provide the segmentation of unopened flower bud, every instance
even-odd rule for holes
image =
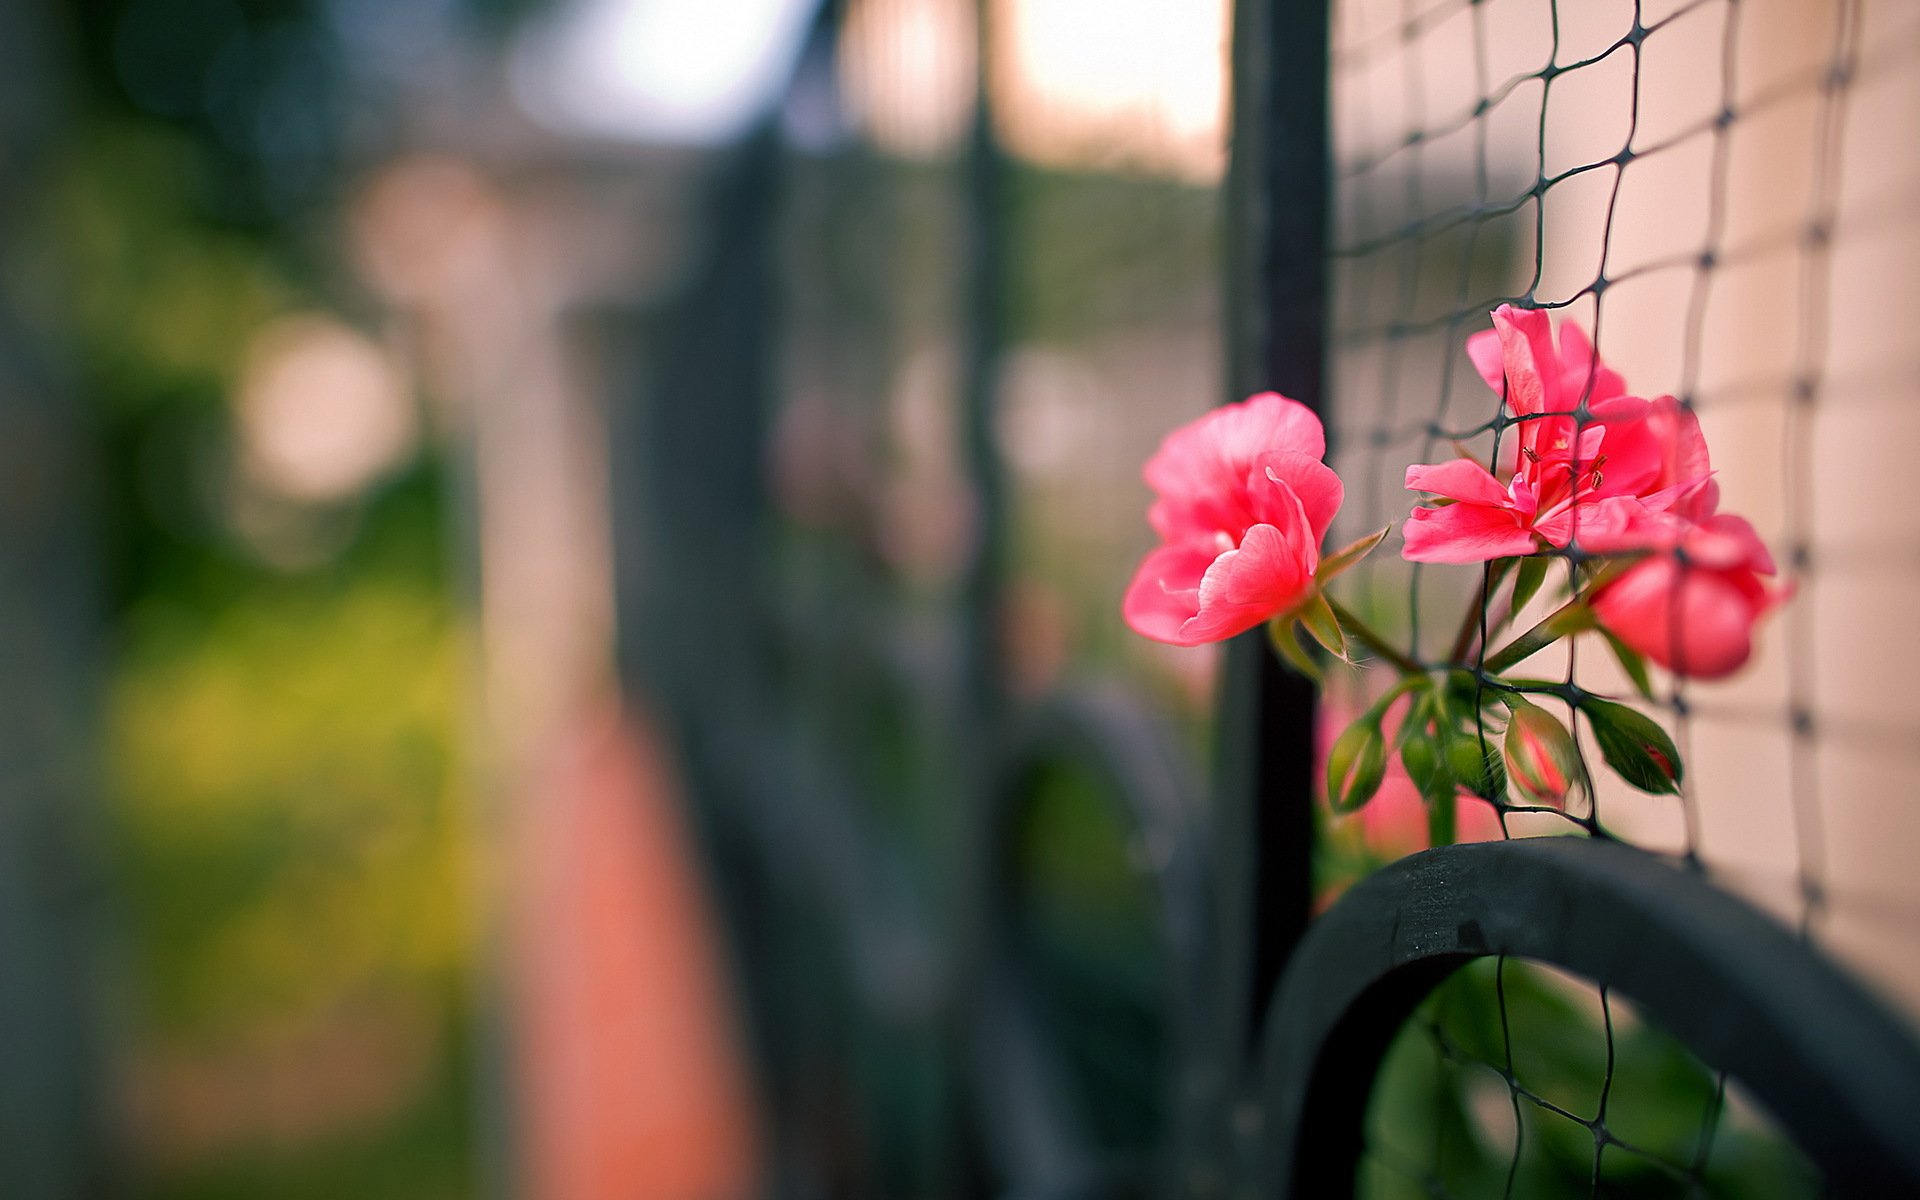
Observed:
[[[1512,711],[1503,746],[1507,772],[1514,786],[1533,803],[1545,805],[1562,805],[1580,773],[1579,756],[1571,735],[1561,723],[1544,709],[1517,699],[1509,703]]]
[[[1407,734],[1400,750],[1402,762],[1409,776],[1423,796],[1430,799],[1439,794],[1451,795],[1455,785],[1453,776],[1433,736],[1421,730]]]
[[[1452,778],[1474,794],[1490,799],[1498,798],[1504,789],[1504,775],[1498,746],[1489,735],[1484,744],[1478,730],[1470,728],[1449,732],[1444,745],[1444,758]]]
[[[1333,744],[1327,755],[1327,791],[1330,802],[1337,812],[1350,812],[1362,806],[1377,793],[1384,779],[1387,755],[1385,737],[1378,721],[1362,720],[1348,727]]]

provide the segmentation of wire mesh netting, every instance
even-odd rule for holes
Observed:
[[[1919,895],[1904,864],[1920,829],[1908,792],[1920,727],[1916,648],[1902,616],[1920,596],[1914,549],[1920,514],[1905,496],[1898,450],[1916,430],[1920,355],[1899,314],[1920,247],[1920,9],[1884,0],[1581,0],[1348,0],[1336,6],[1334,66],[1335,183],[1331,313],[1336,464],[1350,483],[1344,534],[1352,538],[1405,516],[1404,466],[1467,454],[1491,464],[1514,461],[1515,419],[1469,363],[1463,345],[1498,304],[1552,310],[1556,324],[1582,327],[1634,396],[1673,395],[1700,418],[1725,508],[1746,514],[1773,548],[1793,597],[1759,635],[1754,661],[1729,681],[1695,682],[1655,672],[1656,698],[1689,769],[1678,797],[1650,797],[1602,780],[1561,808],[1477,804],[1461,825],[1464,838],[1569,833],[1615,837],[1667,855],[1757,902],[1915,1012],[1920,1010]],[[1402,1039],[1426,1039],[1430,1074],[1477,1068],[1513,1106],[1504,1179],[1462,1186],[1441,1155],[1415,1159],[1411,1176],[1377,1143],[1370,1179],[1390,1194],[1542,1194],[1566,1129],[1584,1137],[1594,1195],[1650,1172],[1689,1194],[1718,1194],[1707,1153],[1754,1141],[1707,1137],[1727,1088],[1695,1064],[1678,1089],[1712,1101],[1652,1136],[1628,1137],[1629,1108],[1604,1097],[1618,1062],[1649,1069],[1678,1050],[1620,1036],[1619,1001],[1561,1006],[1554,1038],[1584,1037],[1604,1055],[1598,1106],[1559,1101],[1513,1069],[1520,1042],[1476,1043],[1462,1020],[1514,1015],[1512,983],[1535,969],[1506,965],[1506,991],[1465,976]],[[1464,645],[1511,594],[1480,568],[1413,566],[1380,554],[1354,574],[1352,603],[1411,636],[1428,662]],[[1596,638],[1536,656],[1526,673],[1555,680],[1562,714],[1583,694],[1629,696],[1633,685]],[[1334,823],[1322,866],[1333,875],[1417,845],[1377,815]],[[1420,1075],[1403,1044],[1383,1085],[1378,1109]],[[1336,718],[1385,688],[1384,677],[1332,698]],[[1562,592],[1581,583],[1578,549],[1562,553]],[[1470,1116],[1478,1093],[1462,1082],[1451,1102]],[[1533,599],[1517,629],[1553,606]]]
[[[1403,1029],[1386,1061],[1387,1080],[1370,1115],[1361,1194],[1378,1197],[1630,1195],[1644,1197],[1813,1197],[1822,1193],[1817,1172],[1742,1094],[1738,1082],[1714,1071],[1638,1016],[1629,1002],[1549,969],[1504,959],[1479,960],[1444,985]]]

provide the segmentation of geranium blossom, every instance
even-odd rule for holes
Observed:
[[[1557,350],[1547,313],[1503,306],[1493,314],[1494,329],[1470,337],[1467,353],[1492,388],[1503,390],[1517,428],[1512,472],[1506,484],[1471,458],[1408,467],[1405,486],[1452,501],[1447,505],[1415,509],[1405,526],[1403,557],[1414,562],[1465,563],[1529,554],[1545,545],[1563,548],[1576,539],[1593,549],[1625,549],[1642,514],[1694,503],[1710,485],[1705,444],[1692,413],[1669,396],[1650,401],[1627,395],[1621,377],[1600,363],[1584,333],[1573,323],[1563,324]],[[1584,398],[1586,422],[1578,414]]]
[[[1377,664],[1398,674],[1357,716],[1335,693],[1320,711],[1319,748],[1330,834],[1355,862],[1414,851],[1433,837],[1458,841],[1503,834],[1505,812],[1565,808],[1575,793],[1591,795],[1594,781],[1575,736],[1584,720],[1605,766],[1628,785],[1655,796],[1677,793],[1685,773],[1679,749],[1659,723],[1627,702],[1508,673],[1561,640],[1599,629],[1641,695],[1652,697],[1647,659],[1685,676],[1717,677],[1739,668],[1751,655],[1754,626],[1791,591],[1768,583],[1774,563],[1750,523],[1722,513],[1706,440],[1693,412],[1670,396],[1640,399],[1604,364],[1578,326],[1553,327],[1547,313],[1502,306],[1490,330],[1468,339],[1468,356],[1501,399],[1500,425],[1512,427],[1489,464],[1466,458],[1408,467],[1405,485],[1440,500],[1415,509],[1403,527],[1406,559],[1438,563],[1495,562],[1442,659],[1418,638],[1408,650],[1328,593],[1331,582],[1382,542],[1392,525],[1321,556],[1320,543],[1343,502],[1342,482],[1325,463],[1321,421],[1303,405],[1269,392],[1213,412],[1169,434],[1143,470],[1156,495],[1148,516],[1162,542],[1139,567],[1123,603],[1127,623],[1140,634],[1180,646],[1219,641],[1270,621],[1274,651],[1305,678],[1324,681],[1328,662]],[[1509,630],[1547,583],[1546,551],[1576,548],[1561,603],[1523,629]],[[1562,696],[1565,720],[1536,703],[1538,693]]]
[[[1269,391],[1210,412],[1169,434],[1144,468],[1144,478],[1157,494],[1148,519],[1164,543],[1145,558],[1126,594],[1122,610],[1130,627],[1146,637],[1178,645],[1194,645],[1226,639],[1294,609],[1313,589],[1321,542],[1343,499],[1342,481],[1322,460],[1326,442],[1320,418],[1298,402]]]
[[[1703,678],[1726,676],[1743,665],[1751,654],[1753,626],[1789,594],[1763,581],[1775,573],[1775,565],[1764,543],[1745,519],[1720,513],[1685,523],[1666,549],[1636,563],[1593,595],[1589,605],[1601,624],[1631,648],[1679,674]]]

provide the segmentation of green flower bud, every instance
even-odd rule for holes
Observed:
[[[1409,776],[1424,797],[1430,798],[1438,794],[1451,794],[1455,786],[1455,780],[1433,736],[1422,730],[1406,734],[1400,750],[1401,758]]]
[[[1351,812],[1362,806],[1376,794],[1383,782],[1387,759],[1387,746],[1379,721],[1362,720],[1348,727],[1333,744],[1327,756],[1327,791],[1330,802],[1337,812]]]
[[[1483,749],[1480,736],[1476,728],[1449,731],[1444,744],[1444,756],[1449,772],[1454,780],[1475,794],[1490,799],[1499,799],[1505,791],[1505,776],[1497,741],[1489,734]]]

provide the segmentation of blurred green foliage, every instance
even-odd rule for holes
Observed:
[[[64,349],[92,439],[93,504],[110,626],[103,730],[120,920],[121,1075],[139,1190],[152,1197],[439,1197],[473,1192],[473,1054],[469,1032],[470,882],[460,733],[470,714],[467,621],[458,599],[445,468],[432,448],[355,494],[309,506],[299,518],[328,535],[294,567],[273,561],[237,529],[231,505],[238,455],[233,396],[251,345],[270,321],[292,312],[328,313],[353,325],[365,302],[352,288],[332,222],[353,178],[344,130],[353,103],[381,100],[378,79],[354,72],[344,6],[297,0],[73,0],[56,11],[67,41],[66,110],[34,211],[49,286],[35,316]]]

